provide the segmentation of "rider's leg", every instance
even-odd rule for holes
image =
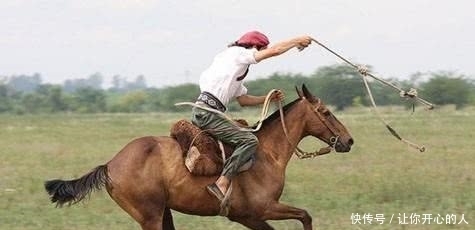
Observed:
[[[225,194],[233,177],[237,175],[239,168],[252,158],[257,149],[258,143],[257,137],[249,131],[243,131],[236,123],[225,118],[217,114],[199,109],[195,108],[193,111],[192,122],[196,125],[203,129],[205,129],[214,136],[225,143],[234,146],[235,150],[231,156],[224,162],[224,168],[222,173],[216,182],[216,184],[223,194]]]
[[[221,176],[217,179],[216,184],[221,191],[225,194],[230,184],[230,182],[238,173],[239,168],[242,166],[252,158],[257,149],[258,143],[258,139],[252,133],[248,132],[244,132],[240,131],[243,133],[238,133],[234,136],[237,138],[231,141],[237,142],[234,153],[225,161],[223,170]]]

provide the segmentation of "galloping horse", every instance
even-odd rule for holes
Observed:
[[[75,180],[53,180],[45,182],[45,188],[51,197],[51,201],[59,206],[79,202],[91,192],[105,186],[109,194],[116,203],[139,223],[143,230],[175,230],[170,209],[187,214],[205,216],[214,216],[220,213],[220,202],[206,191],[205,186],[215,181],[217,177],[194,176],[185,168],[182,150],[174,138],[163,136],[158,137],[150,136],[133,140],[108,162],[97,167],[87,174]],[[260,130],[256,134],[259,140],[259,145],[254,164],[249,170],[241,173],[233,180],[232,189],[229,205],[228,219],[239,223],[251,229],[267,230],[274,229],[265,220],[296,219],[303,223],[303,230],[312,230],[312,219],[307,211],[280,203],[279,199],[283,191],[286,167],[300,141],[307,136],[313,136],[330,145],[338,152],[349,152],[354,141],[348,131],[325,106],[322,101],[311,94],[303,84],[302,91],[297,89],[299,98],[284,106],[283,111],[284,117],[277,111],[264,120]]]

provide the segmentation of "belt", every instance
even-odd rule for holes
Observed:
[[[214,109],[224,112],[226,111],[226,107],[222,104],[222,102],[213,95],[210,93],[205,91],[200,94],[197,99],[198,102],[202,102],[208,106]]]

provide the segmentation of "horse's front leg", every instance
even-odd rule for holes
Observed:
[[[167,207],[164,212],[163,217],[163,223],[162,221],[163,230],[175,230],[172,213],[171,214],[170,208]]]
[[[303,225],[304,230],[312,230],[312,219],[311,217],[306,210],[301,209],[293,207],[279,203],[276,202],[269,205],[265,211],[263,217],[262,215],[262,219],[267,220],[278,220],[295,219],[300,221]]]
[[[250,218],[239,218],[229,217],[228,219],[232,221],[237,222],[243,225],[252,230],[274,230],[274,228],[264,221],[262,220],[258,220]]]

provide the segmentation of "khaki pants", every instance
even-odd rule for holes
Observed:
[[[199,108],[194,107],[192,111],[192,123],[204,130],[208,131],[211,135],[225,143],[235,147],[233,154],[224,162],[224,168],[221,175],[231,179],[238,174],[238,169],[252,158],[253,158],[258,146],[258,140],[255,135],[248,131],[243,131],[233,122],[212,112],[207,111]]]

